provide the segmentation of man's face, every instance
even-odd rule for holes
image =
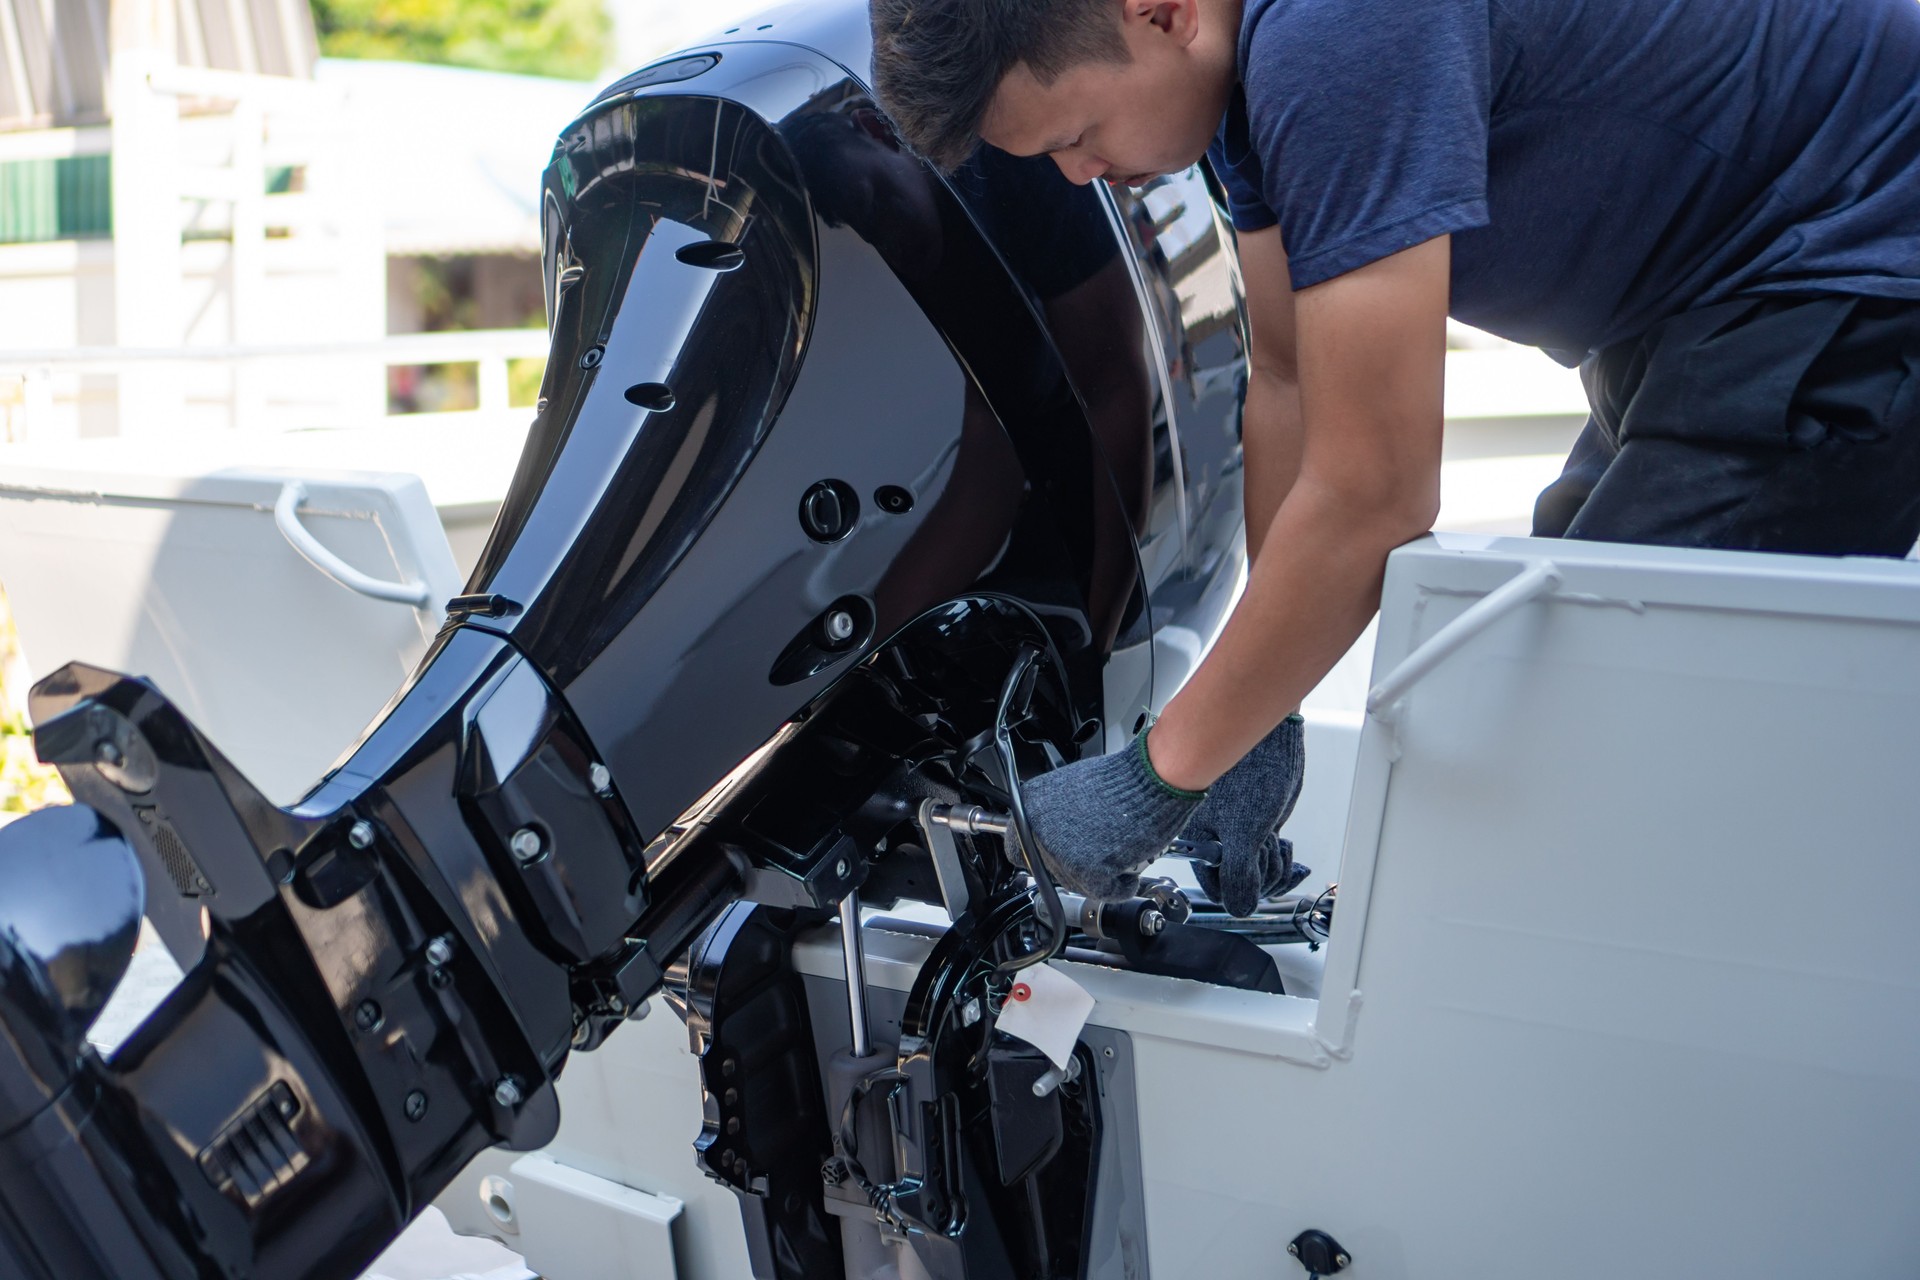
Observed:
[[[1115,0],[1115,9],[1131,58],[1127,63],[1091,62],[1077,65],[1044,86],[1023,63],[1009,72],[996,92],[981,130],[985,142],[1015,155],[1050,154],[1070,181],[1082,184],[1098,178],[1134,186],[1198,161],[1217,129],[1235,78],[1236,5],[1227,0]]]

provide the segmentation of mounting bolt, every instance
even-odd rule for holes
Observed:
[[[516,860],[523,864],[531,863],[539,858],[544,851],[544,845],[540,834],[530,826],[516,830],[510,841],[510,849]]]
[[[119,746],[110,740],[102,739],[95,746],[95,759],[99,764],[109,766],[117,766],[123,762],[124,756]]]
[[[967,1001],[961,1010],[961,1020],[963,1026],[968,1027],[975,1025],[980,1021],[982,1014],[982,1006],[979,998],[975,997]]]
[[[1286,1247],[1287,1252],[1291,1255],[1298,1256],[1299,1252],[1299,1245],[1295,1242],[1290,1242]]]
[[[430,965],[438,967],[448,964],[454,956],[454,945],[449,935],[441,935],[430,940],[426,945],[424,955]]]
[[[831,645],[843,645],[853,638],[857,628],[855,620],[850,612],[843,610],[833,610],[824,617],[822,627],[824,637]]]
[[[364,819],[353,823],[348,832],[348,842],[353,848],[363,850],[373,845],[375,835],[372,825]]]
[[[370,999],[360,1002],[355,1011],[355,1026],[363,1032],[371,1032],[377,1030],[383,1023],[383,1014],[379,1005]]]
[[[1349,1255],[1343,1252],[1335,1255],[1335,1261],[1337,1266],[1344,1268],[1352,1263]]]
[[[835,875],[839,878],[844,878],[850,873],[850,864],[847,859],[842,858],[837,861],[834,868]]]
[[[517,1080],[510,1076],[503,1076],[494,1086],[494,1099],[501,1107],[510,1109],[516,1107],[523,1101],[524,1097],[521,1087]]]
[[[428,1105],[428,1098],[425,1092],[417,1089],[410,1092],[406,1097],[404,1103],[404,1113],[407,1119],[412,1122],[417,1122],[423,1118],[426,1113]]]
[[[1140,913],[1138,920],[1139,931],[1143,936],[1151,938],[1157,936],[1163,932],[1168,922],[1166,916],[1156,908],[1147,908]]]
[[[590,784],[596,793],[605,796],[611,793],[612,781],[610,771],[603,763],[597,762],[591,765],[589,772]]]

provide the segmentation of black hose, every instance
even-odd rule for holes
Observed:
[[[1046,865],[1042,849],[1029,824],[1023,802],[1021,780],[1012,743],[1010,719],[1015,702],[1021,700],[1022,685],[1027,685],[1027,698],[1031,697],[1030,677],[1035,673],[1040,651],[1027,645],[1015,661],[1004,683],[996,712],[994,742],[1005,779],[1010,812],[1014,830],[1027,869],[1034,882],[1041,914],[1051,933],[1047,945],[1009,958],[998,966],[1001,972],[1013,973],[1052,958],[1064,948],[1068,935],[1067,920],[1056,885]]]

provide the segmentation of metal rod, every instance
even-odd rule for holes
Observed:
[[[986,834],[1005,837],[1011,828],[1011,819],[1009,815],[990,812],[978,806],[936,805],[928,807],[928,820],[952,830],[971,835]]]
[[[1368,694],[1365,705],[1368,714],[1386,723],[1396,718],[1392,707],[1422,678],[1471,639],[1509,613],[1558,588],[1564,576],[1551,560],[1536,559],[1527,561],[1524,570],[1474,604],[1426,640],[1389,672]]]
[[[851,1052],[856,1059],[869,1056],[872,1050],[868,1027],[866,990],[857,893],[849,893],[839,906],[844,958],[846,967],[848,1000],[852,1032]]]

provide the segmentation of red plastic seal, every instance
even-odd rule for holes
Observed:
[[[1013,1001],[1024,1002],[1031,997],[1031,989],[1026,983],[1022,982],[1014,985],[1011,990],[1009,998]]]

